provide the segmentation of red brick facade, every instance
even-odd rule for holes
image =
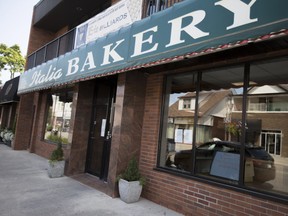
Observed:
[[[116,183],[116,177],[124,168],[131,154],[137,155],[140,153],[139,163],[141,171],[147,178],[147,184],[144,188],[142,196],[152,201],[186,215],[268,215],[287,215],[288,206],[283,204],[256,197],[247,193],[237,192],[237,188],[228,189],[220,186],[216,186],[196,180],[167,173],[156,169],[158,149],[159,133],[161,122],[161,112],[164,76],[167,72],[146,74],[141,72],[134,71],[118,75],[118,80],[116,98],[113,137],[110,158],[108,184],[100,184],[107,194],[113,197],[118,196],[118,189]],[[85,172],[85,165],[92,101],[94,80],[74,84],[74,111],[72,115],[73,143],[65,148],[66,162],[66,175],[73,175]],[[15,142],[15,149],[27,149],[41,156],[48,158],[55,145],[43,141],[43,135],[46,107],[46,91],[21,95],[19,122],[17,126],[17,134]]]
[[[118,196],[118,190],[116,182],[116,177],[124,168],[132,152],[135,156],[140,154],[139,163],[141,171],[147,178],[147,184],[144,188],[142,196],[152,201],[186,215],[268,215],[287,215],[288,209],[287,205],[259,198],[240,191],[236,188],[227,188],[199,181],[195,179],[170,174],[156,169],[158,149],[159,133],[161,122],[161,112],[164,76],[167,72],[146,74],[139,71],[134,71],[118,75],[113,136],[110,158],[110,163],[108,179],[108,184],[100,183],[100,187],[105,188],[105,192],[113,197]],[[72,115],[73,141],[72,145],[68,145],[65,150],[66,164],[66,175],[73,175],[85,172],[85,164],[93,93],[94,80],[76,83],[74,87],[74,111]],[[15,141],[15,149],[28,149],[32,152],[47,158],[56,145],[43,141],[43,135],[46,107],[46,91],[21,95],[19,122],[17,126],[17,135]]]
[[[265,216],[276,215],[283,216],[288,215],[288,205],[257,197],[236,187],[224,185],[217,185],[196,177],[181,176],[177,174],[173,174],[157,168],[158,147],[160,138],[161,116],[161,109],[163,98],[164,75],[168,73],[174,73],[191,71],[192,65],[194,69],[205,67],[209,61],[210,68],[263,58],[287,55],[288,48],[269,52],[264,52],[266,48],[262,50],[251,48],[252,50],[239,47],[217,54],[210,54],[203,58],[197,58],[164,64],[159,66],[122,73],[117,75],[117,85],[115,105],[114,123],[111,146],[109,170],[107,183],[93,179],[99,183],[100,187],[105,188],[105,192],[113,197],[118,196],[118,189],[116,181],[116,177],[125,167],[132,156],[138,156],[141,173],[147,178],[147,184],[144,188],[142,196],[152,201],[186,215],[204,216],[209,215],[248,215]],[[95,79],[73,84],[73,104],[71,122],[73,133],[72,143],[65,146],[65,174],[71,176],[85,173],[86,156],[87,152],[95,83]],[[43,140],[43,136],[45,129],[47,101],[47,93],[51,90],[47,90],[21,95],[19,106],[19,115],[16,130],[14,150],[21,150],[26,149],[47,159],[56,146]],[[30,37],[28,53],[35,51],[67,29],[63,28],[56,34],[32,27]],[[264,129],[274,117],[258,116],[266,120],[263,125]],[[286,125],[287,115],[285,114],[279,124]],[[283,151],[287,157],[288,144]],[[285,129],[284,134],[287,134]]]

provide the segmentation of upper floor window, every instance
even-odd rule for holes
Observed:
[[[191,100],[189,99],[184,99],[183,102],[183,109],[191,109]]]
[[[252,111],[257,112],[255,111],[264,112],[279,112],[288,111],[288,97],[287,95],[283,95],[282,92],[279,92],[279,95],[275,94],[272,96],[260,96],[250,95],[248,98],[248,111]]]

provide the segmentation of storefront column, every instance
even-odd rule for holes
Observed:
[[[92,106],[93,101],[94,87],[94,80],[82,82],[77,85],[73,96],[73,106],[72,110],[74,110],[71,117],[71,123],[70,127],[73,128],[73,144],[67,145],[67,155],[68,157],[66,161],[65,170],[65,175],[73,175],[85,172],[86,152],[87,154],[88,141],[90,126]]]
[[[108,186],[112,197],[118,196],[118,187],[116,183],[117,175],[125,169],[130,159],[134,156],[139,159],[140,150],[143,119],[145,98],[146,82],[146,77],[142,72],[134,71],[133,72],[120,74],[118,77],[118,83],[117,87],[115,109],[114,122],[112,138],[110,158],[108,180]]]

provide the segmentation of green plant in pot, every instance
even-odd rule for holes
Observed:
[[[141,175],[139,171],[138,164],[135,158],[132,158],[129,162],[124,172],[117,177],[120,197],[124,202],[129,203],[137,202],[139,200],[142,190],[143,186],[146,182],[145,178]]]
[[[61,177],[64,175],[64,166],[65,168],[64,153],[62,148],[62,144],[60,141],[57,145],[57,148],[54,150],[52,152],[49,159],[48,168],[48,175],[50,178],[54,178]]]

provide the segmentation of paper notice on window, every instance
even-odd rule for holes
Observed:
[[[188,144],[192,144],[192,138],[193,134],[192,130],[186,130],[188,129],[184,130],[184,143]]]
[[[175,132],[175,142],[177,142],[182,143],[183,141],[183,129],[176,129]]]
[[[106,119],[102,119],[101,130],[101,135],[99,136],[104,137],[105,135],[106,121]]]

